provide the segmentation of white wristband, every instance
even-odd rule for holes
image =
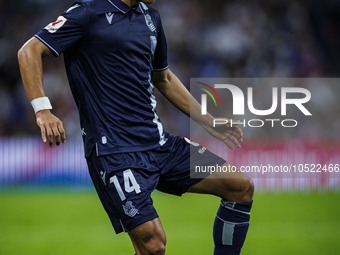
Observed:
[[[47,109],[52,109],[51,103],[50,102],[48,98],[49,97],[39,97],[41,98],[37,98],[31,101],[31,104],[36,114],[39,111]]]

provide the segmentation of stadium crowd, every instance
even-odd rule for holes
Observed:
[[[296,77],[301,78],[313,77],[334,78],[340,76],[340,0],[256,0],[252,1],[240,0],[214,0],[210,1],[198,0],[157,0],[154,6],[161,13],[164,29],[167,37],[170,68],[181,80],[185,85],[189,87],[191,77],[288,78]],[[0,136],[25,135],[39,134],[34,115],[23,88],[20,77],[16,54],[20,46],[44,26],[53,21],[71,4],[73,0],[11,0],[13,1],[0,1]],[[80,135],[78,115],[67,81],[62,58],[47,57],[44,61],[44,81],[46,92],[54,108],[53,113],[63,121],[68,136]],[[338,133],[340,106],[338,99],[340,95],[340,86],[315,84],[310,86],[318,93],[313,98],[313,122],[308,130],[295,130],[309,134],[314,134],[320,125],[324,125],[324,116],[331,114],[328,119],[335,121],[327,131],[330,135]],[[167,131],[177,134],[185,135],[189,133],[189,120],[160,96],[158,96],[158,113]],[[261,93],[256,96],[261,99]],[[251,134],[258,135],[257,131]]]

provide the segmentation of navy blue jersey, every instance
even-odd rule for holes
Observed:
[[[95,146],[99,156],[117,153],[142,151],[156,148],[164,144],[166,140],[162,125],[155,111],[156,105],[156,100],[152,93],[154,88],[151,82],[152,71],[160,71],[168,68],[166,42],[159,14],[160,13],[141,2],[134,10],[120,0],[88,0],[86,1],[77,1],[54,22],[43,29],[34,36],[45,44],[57,56],[64,52],[65,65],[70,85],[74,98],[79,110],[81,126],[85,147],[85,157],[89,156]]]

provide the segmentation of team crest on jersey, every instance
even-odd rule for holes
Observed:
[[[45,27],[46,30],[51,33],[55,33],[56,32],[66,23],[67,19],[65,17],[61,16],[59,16],[55,22],[51,23]]]
[[[149,28],[152,32],[155,32],[156,30],[156,28],[154,24],[150,15],[149,14],[145,14],[144,17],[145,17],[146,23]]]
[[[127,201],[123,207],[125,214],[129,216],[129,217],[133,217],[140,212],[133,206],[133,205],[131,201]]]

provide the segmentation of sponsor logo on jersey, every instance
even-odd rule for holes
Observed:
[[[68,20],[65,17],[61,16],[59,16],[55,22],[51,23],[44,28],[48,31],[48,32],[53,33],[57,32],[65,23]]]
[[[112,22],[112,18],[113,20],[114,13],[110,12],[106,13],[105,14],[107,19],[110,25]]]
[[[102,138],[102,144],[107,144],[107,138],[108,137],[104,136]]]
[[[133,217],[140,212],[133,206],[133,205],[131,201],[127,201],[123,207],[125,214],[129,216],[129,217]]]
[[[84,128],[81,129],[81,134],[82,136],[86,136],[86,133]]]
[[[105,187],[106,185],[106,177],[105,179],[106,175],[106,170],[105,172],[101,171],[100,174],[101,178],[104,183]]]

